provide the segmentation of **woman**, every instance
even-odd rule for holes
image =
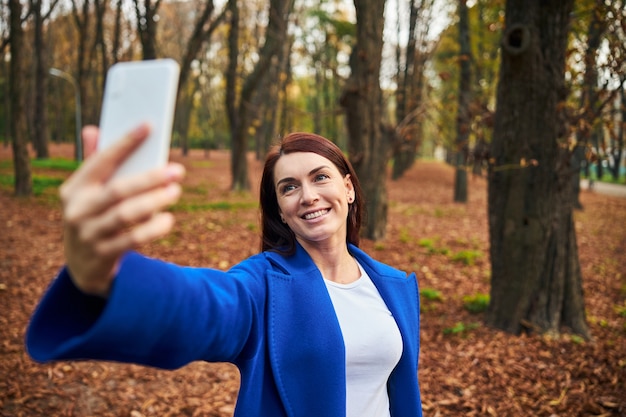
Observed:
[[[65,225],[64,245],[67,264],[45,294],[33,316],[27,334],[27,347],[34,360],[95,359],[136,363],[168,369],[177,368],[196,360],[230,362],[240,368],[241,385],[234,416],[371,417],[413,417],[422,415],[417,372],[419,345],[419,304],[416,278],[371,259],[357,247],[363,203],[359,182],[349,162],[332,142],[314,134],[296,133],[287,136],[267,157],[261,182],[262,252],[245,260],[228,271],[183,267],[144,257],[131,249],[169,232],[173,223],[171,215],[161,211],[180,197],[184,168],[172,163],[163,169],[125,179],[108,181],[117,166],[146,138],[148,130],[143,126],[112,147],[91,157],[61,188]],[[88,128],[84,130],[85,150],[95,150],[98,129]]]

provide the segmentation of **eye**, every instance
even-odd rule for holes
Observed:
[[[289,193],[297,188],[295,184],[286,184],[281,187],[280,188],[280,193],[284,195]]]
[[[324,173],[320,173],[316,175],[314,179],[317,182],[322,181],[330,178],[330,176]]]

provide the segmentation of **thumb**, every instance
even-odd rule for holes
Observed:
[[[93,154],[96,150],[98,141],[99,131],[98,127],[91,125],[87,125],[82,130],[82,135],[83,145],[84,157],[87,158]]]

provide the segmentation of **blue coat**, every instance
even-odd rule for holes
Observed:
[[[182,267],[131,253],[125,256],[107,301],[78,292],[64,269],[44,295],[30,322],[26,338],[28,352],[37,361],[76,359],[91,359],[137,363],[161,368],[174,369],[196,360],[233,363],[240,369],[241,384],[235,412],[236,417],[345,417],[345,356],[341,330],[320,272],[304,249],[298,245],[295,255],[287,258],[271,251],[254,255],[226,272],[203,268]],[[403,343],[401,359],[389,378],[388,387],[392,417],[418,417],[422,414],[417,372],[419,348],[419,298],[415,274],[408,275],[373,259],[356,247],[350,245],[349,249],[370,276],[399,326]]]

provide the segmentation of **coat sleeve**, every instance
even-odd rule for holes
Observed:
[[[261,257],[248,259],[227,272],[203,268],[182,267],[130,253],[123,260],[108,300],[83,294],[73,285],[67,270],[63,269],[44,295],[33,315],[26,334],[26,347],[32,358],[41,362],[72,359],[93,359],[135,363],[169,369],[177,368],[195,360],[220,361],[235,361],[254,349],[254,340],[260,331],[264,299],[264,264]]]

